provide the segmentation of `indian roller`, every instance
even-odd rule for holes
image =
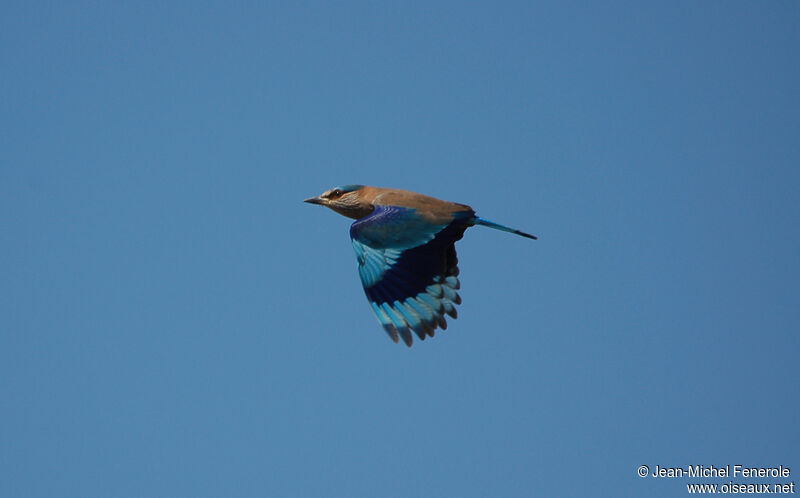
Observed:
[[[325,206],[344,216],[357,220],[350,226],[350,236],[357,258],[359,275],[372,310],[387,333],[396,344],[401,337],[409,348],[413,343],[412,330],[422,341],[428,336],[433,337],[437,327],[447,329],[445,314],[455,319],[458,315],[455,306],[462,303],[457,291],[460,287],[458,261],[454,243],[461,239],[466,229],[475,225],[482,225],[536,240],[535,236],[478,217],[470,206],[441,200],[410,191],[359,185],[347,185],[331,189],[304,202]]]

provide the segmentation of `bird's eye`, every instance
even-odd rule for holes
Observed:
[[[340,189],[336,189],[331,192],[329,196],[330,198],[339,197],[342,195],[342,191]]]

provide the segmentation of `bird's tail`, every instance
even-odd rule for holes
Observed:
[[[536,240],[537,238],[536,236],[502,225],[493,222],[476,216],[474,220],[474,224],[486,226],[492,228],[499,230],[516,234],[525,237]]]

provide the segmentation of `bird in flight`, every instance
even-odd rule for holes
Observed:
[[[460,287],[455,242],[461,239],[466,229],[477,224],[536,240],[535,236],[478,217],[470,206],[441,200],[410,191],[359,185],[347,185],[331,189],[304,202],[325,206],[340,214],[356,220],[351,226],[350,234],[358,263],[358,272],[368,300],[379,321],[392,340],[397,343],[400,337],[409,348],[413,344],[412,331],[423,341],[427,335],[433,337],[436,328],[447,329],[445,314],[455,319],[458,315],[455,306],[462,302],[457,291]]]

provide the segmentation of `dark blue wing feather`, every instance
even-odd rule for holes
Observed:
[[[359,264],[359,274],[367,297],[377,317],[389,335],[397,342],[399,334],[408,345],[412,344],[411,330],[423,339],[428,335],[433,336],[436,327],[446,328],[445,314],[456,318],[455,305],[461,302],[456,291],[459,287],[457,260],[454,244],[472,223],[475,215],[470,211],[456,212],[448,223],[440,224],[432,223],[413,209],[394,206],[377,206],[372,214],[353,223],[350,233]]]

